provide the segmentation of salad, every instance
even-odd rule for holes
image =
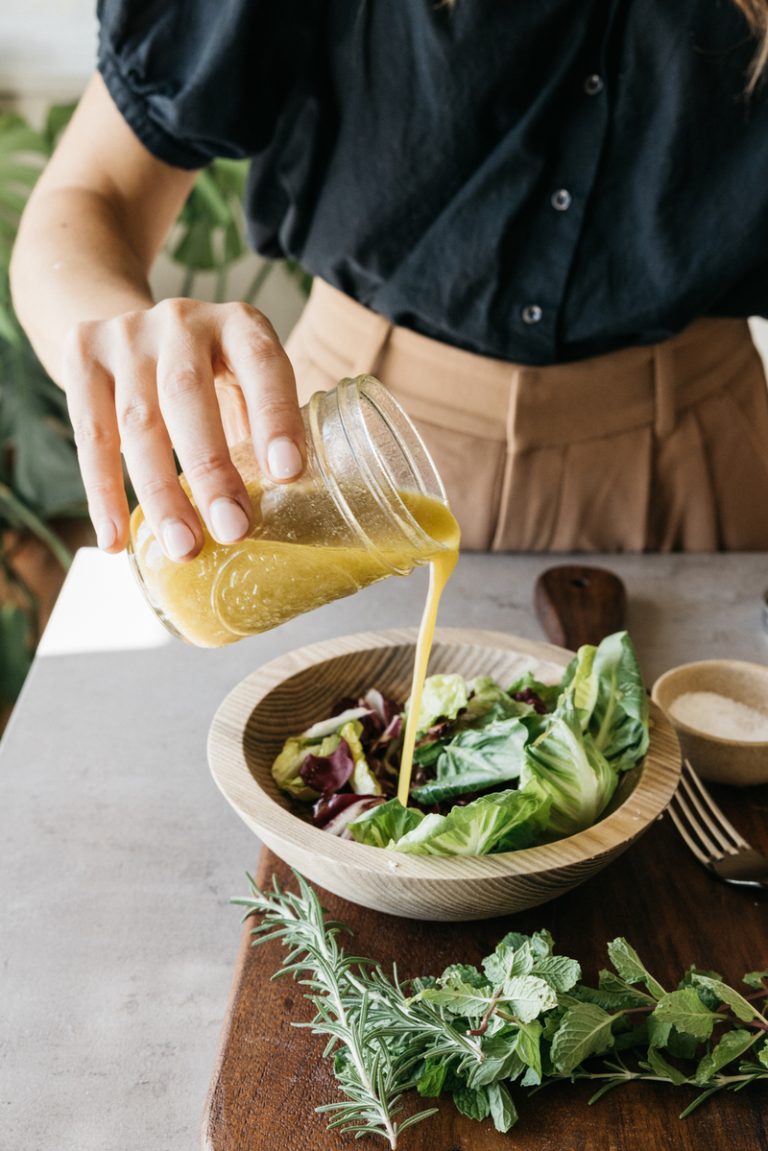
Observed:
[[[417,724],[418,731],[408,808],[396,799],[400,751],[407,705],[398,704],[373,687],[359,698],[340,700],[332,715],[287,740],[271,768],[276,784],[300,805],[318,828],[367,845],[423,855],[479,855],[514,850],[568,836],[594,823],[609,803],[622,772],[636,766],[648,749],[648,703],[635,652],[627,632],[607,636],[598,646],[581,646],[557,684],[545,684],[530,673],[506,687],[487,675],[468,680],[455,673],[427,677]]]

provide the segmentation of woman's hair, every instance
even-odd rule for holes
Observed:
[[[768,65],[768,0],[732,0],[745,17],[757,40],[757,47],[751,63],[748,75],[747,92],[752,94],[760,83]]]

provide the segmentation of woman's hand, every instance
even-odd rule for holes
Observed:
[[[243,303],[212,304],[190,299],[172,299],[113,318],[77,323],[67,332],[60,379],[67,395],[90,512],[100,548],[114,553],[127,543],[129,511],[123,483],[120,452],[150,528],[172,560],[192,558],[204,543],[200,522],[178,479],[173,453],[177,455],[198,510],[212,536],[223,544],[241,539],[250,528],[251,506],[243,481],[231,461],[228,444],[251,433],[261,471],[278,482],[296,479],[303,467],[304,438],[292,367],[271,325],[262,313]]]
[[[113,103],[100,76],[95,75],[30,197],[21,222],[10,268],[15,309],[49,375],[66,389],[90,511],[101,548],[115,552],[125,547],[128,535],[128,510],[120,458],[121,451],[148,522],[169,557],[180,560],[195,555],[203,543],[201,524],[179,482],[172,453],[175,449],[203,521],[216,539],[230,543],[249,530],[250,503],[226,445],[251,435],[261,469],[278,482],[292,479],[302,471],[304,442],[292,368],[267,318],[244,303],[210,304],[184,298],[154,304],[149,283],[149,271],[195,180],[197,173],[166,165],[143,147]]]

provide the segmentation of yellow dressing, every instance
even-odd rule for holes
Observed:
[[[403,806],[408,805],[414,748],[424,683],[427,671],[441,595],[457,562],[460,534],[458,525],[450,511],[442,504],[432,501],[440,510],[441,516],[428,525],[420,519],[422,525],[432,537],[442,542],[444,550],[436,554],[430,561],[430,575],[428,592],[417,640],[409,704],[406,720],[398,781],[398,798]]]
[[[273,517],[271,530],[283,537],[275,540],[257,530],[249,537],[233,545],[220,545],[204,530],[205,544],[195,559],[181,563],[168,560],[151,532],[139,506],[134,510],[130,527],[135,567],[152,604],[176,633],[200,646],[217,647],[272,628],[304,612],[354,592],[397,571],[407,571],[452,545],[451,529],[457,530],[451,513],[439,500],[413,492],[400,493],[402,501],[429,539],[398,535],[396,541],[374,541],[375,547],[351,543],[329,546],[322,516],[310,497],[303,499],[300,485],[294,485],[295,497],[291,502],[291,519]],[[260,523],[263,491],[257,482],[249,481],[247,487],[253,507],[254,523]]]
[[[153,606],[176,633],[199,646],[217,647],[277,626],[298,615],[354,592],[397,571],[408,571],[424,561],[430,564],[429,589],[418,635],[399,777],[398,798],[407,807],[418,718],[440,598],[458,558],[459,526],[447,506],[436,498],[408,490],[397,493],[422,532],[398,534],[395,540],[372,540],[374,546],[328,543],[329,524],[300,483],[292,486],[292,497],[285,510],[272,517],[271,530],[284,538],[270,538],[257,527],[251,536],[233,545],[218,544],[204,528],[205,543],[197,558],[184,562],[169,561],[155,539],[139,506],[132,512],[131,535],[134,566]],[[259,524],[266,495],[258,481],[249,480],[246,485],[252,503],[254,523]]]

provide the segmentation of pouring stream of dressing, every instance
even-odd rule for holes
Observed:
[[[427,598],[418,633],[409,703],[406,718],[400,769],[398,780],[398,798],[401,804],[407,807],[409,797],[413,758],[422,696],[434,634],[440,599],[450,576],[456,565],[459,554],[459,527],[450,512],[445,508],[445,522],[439,525],[443,529],[437,537],[445,548],[430,560],[430,574]]]

